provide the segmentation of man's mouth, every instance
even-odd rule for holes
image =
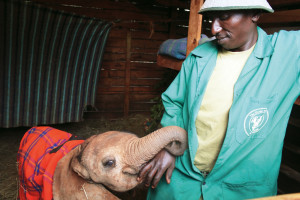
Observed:
[[[221,40],[225,39],[227,37],[221,36],[216,36],[216,39],[220,41]]]
[[[224,36],[221,37],[220,36],[216,37],[216,39],[218,44],[223,44],[225,41],[226,43],[226,39],[227,41],[228,37],[222,37]]]

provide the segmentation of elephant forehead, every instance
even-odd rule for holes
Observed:
[[[133,134],[124,132],[114,131],[110,131],[97,135],[90,143],[91,147],[102,148],[110,147],[115,148],[116,148],[119,146],[123,147],[126,146],[128,140],[132,138],[134,138],[138,137]]]

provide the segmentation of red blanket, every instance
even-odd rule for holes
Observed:
[[[60,159],[69,152],[85,140],[69,140],[72,136],[72,134],[49,127],[34,127],[27,131],[21,141],[19,150],[17,158],[18,162],[19,184],[19,200],[28,199],[33,200],[38,199],[51,200],[53,196],[52,191],[53,176],[57,164]]]

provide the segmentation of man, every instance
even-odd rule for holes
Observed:
[[[208,16],[212,21],[212,33],[217,39],[203,44],[194,49],[184,62],[181,71],[167,90],[162,95],[165,111],[161,123],[164,126],[176,125],[184,128],[188,133],[189,146],[183,155],[175,159],[163,150],[140,172],[140,179],[145,179],[146,185],[153,185],[148,194],[148,199],[181,199],[197,200],[201,198],[205,200],[214,199],[245,199],[276,195],[277,191],[277,179],[280,166],[283,142],[290,113],[294,102],[300,93],[300,31],[282,31],[269,36],[256,25],[261,12],[274,12],[266,0],[206,0],[199,13]],[[160,179],[165,172],[166,178]]]

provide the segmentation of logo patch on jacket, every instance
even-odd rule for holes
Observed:
[[[244,123],[244,129],[247,135],[248,136],[249,136],[260,131],[266,124],[269,118],[269,113],[267,109],[268,108],[259,108],[249,112],[245,118]]]

